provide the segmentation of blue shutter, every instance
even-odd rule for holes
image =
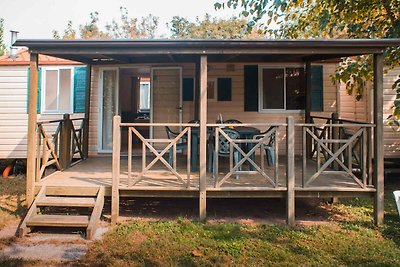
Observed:
[[[217,91],[218,89],[217,97],[218,101],[231,101],[232,97],[232,79],[230,78],[218,78],[217,83]]]
[[[312,94],[311,99],[312,97],[311,106],[311,111],[323,111],[324,107],[323,98],[323,67],[322,65],[318,65],[316,66],[311,66],[311,90]]]
[[[37,113],[40,114],[41,108],[41,73],[42,71],[40,66],[38,69],[38,91],[37,108]],[[28,68],[27,75],[27,114],[28,112],[29,106],[29,102],[30,84],[30,68]]]
[[[74,107],[73,112],[76,113],[81,113],[85,112],[86,100],[86,67],[75,67],[74,70],[74,94],[73,101]]]
[[[245,65],[244,68],[244,111],[258,111],[258,66],[256,65]]]
[[[183,78],[182,85],[183,91],[182,95],[183,101],[193,101],[194,99],[194,79],[192,78]]]

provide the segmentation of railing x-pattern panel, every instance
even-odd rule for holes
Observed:
[[[278,126],[272,126],[271,129],[263,134],[257,135],[257,138],[245,139],[232,138],[224,129],[228,127],[235,129],[235,126],[239,127],[244,125],[249,126],[253,126],[250,124],[232,124],[220,125],[210,124],[209,127],[215,127],[214,140],[215,143],[213,152],[215,156],[213,171],[214,186],[217,188],[221,187],[228,179],[234,175],[239,178],[241,174],[260,174],[266,181],[270,185],[274,187],[278,187],[279,174],[278,153],[278,142],[274,142],[273,151],[275,160],[273,164],[274,170],[274,175],[272,177],[266,173],[265,165],[266,151],[266,146],[269,142],[271,138],[277,139],[278,131],[277,133]],[[223,149],[229,153],[229,172],[225,174],[222,178],[219,178],[219,165],[218,154],[221,149],[222,145]],[[260,150],[260,167],[255,161],[256,150]],[[250,170],[243,170],[243,165],[247,162],[250,166]],[[239,153],[239,159],[234,163],[234,152]],[[243,147],[247,148],[245,151]]]
[[[190,149],[191,145],[191,127],[185,127],[174,139],[146,138],[133,126],[129,126],[128,129],[128,186],[132,186],[136,185],[145,178],[144,174],[151,172],[151,168],[159,161],[172,173],[183,186],[190,187],[191,165],[190,167],[191,153]],[[133,180],[132,175],[132,146],[133,134],[137,136],[142,143],[142,170]],[[176,155],[178,142],[184,138],[187,140],[187,165],[186,178],[182,177],[183,176],[177,172],[177,159]],[[148,165],[146,161],[147,153],[147,148],[155,157]],[[171,152],[172,148],[173,158],[172,164],[165,160],[163,156]],[[154,146],[154,144],[165,144],[165,147],[159,152]]]
[[[363,189],[370,185],[368,177],[369,176],[367,160],[370,149],[368,149],[368,133],[373,125],[369,124],[354,124],[348,123],[346,124],[326,124],[322,125],[308,124],[303,124],[303,140],[306,140],[309,136],[313,143],[316,156],[316,172],[309,177],[306,177],[307,164],[306,149],[305,142],[303,141],[303,187],[308,187],[318,178],[323,174],[330,174],[334,175],[341,174],[352,178],[355,183]],[[327,135],[316,134],[315,127],[321,129],[326,129],[331,132],[337,131],[339,133],[345,128],[355,128],[354,132],[346,131],[346,134],[339,134],[334,139],[331,134],[329,139]],[[358,163],[355,169],[354,165],[354,160]]]

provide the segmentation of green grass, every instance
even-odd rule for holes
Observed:
[[[6,179],[0,178],[0,230],[9,222],[12,220],[21,219],[24,214],[26,210],[25,186],[25,175],[19,175],[10,179]]]
[[[201,223],[185,219],[149,221],[135,220],[121,224],[106,235],[102,241],[97,241],[91,245],[87,257],[79,264],[91,266],[274,266],[400,266],[400,227],[399,220],[390,189],[386,192],[385,212],[385,226],[377,228],[373,225],[373,210],[372,199],[361,199],[343,200],[337,204],[322,204],[321,208],[328,211],[328,223],[324,223],[317,226],[298,226],[293,228],[282,225],[247,224],[231,223]]]

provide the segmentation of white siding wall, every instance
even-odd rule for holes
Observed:
[[[400,157],[400,128],[388,126],[388,116],[392,114],[392,108],[396,95],[396,91],[391,88],[394,82],[400,76],[400,67],[396,68],[387,72],[384,76],[384,149],[385,157],[389,158],[392,157]],[[340,116],[345,119],[360,121],[373,121],[373,87],[372,83],[367,83],[363,97],[360,101],[357,101],[353,95],[348,95],[345,90],[345,85],[340,85]]]
[[[28,79],[27,74],[28,66],[0,66],[0,159],[7,158],[26,158],[27,154],[27,121],[28,117],[27,112],[27,92]],[[38,114],[38,121],[62,119],[62,115],[42,115]],[[83,114],[76,114],[72,117],[82,117]],[[55,127],[48,127],[50,133]]]

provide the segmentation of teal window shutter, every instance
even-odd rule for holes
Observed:
[[[194,99],[194,79],[192,78],[183,78],[182,85],[183,90],[182,95],[183,102],[184,101],[193,101]]]
[[[86,100],[86,67],[75,67],[74,70],[74,90],[73,97],[74,95],[73,104],[73,108],[74,106],[73,112],[76,113],[81,113],[85,112]]]
[[[41,108],[41,77],[42,71],[41,67],[39,67],[38,72],[38,91],[37,108],[37,113],[40,114]],[[30,68],[28,68],[27,75],[27,114],[28,112],[29,106],[29,102],[30,84]]]
[[[258,111],[258,77],[258,66],[256,65],[245,65],[244,68],[244,111]]]
[[[323,66],[321,65],[314,65],[316,66],[311,66],[311,90],[312,94],[311,99],[312,97],[311,106],[311,111],[323,111],[324,107],[323,98]]]
[[[231,101],[232,97],[232,79],[230,78],[218,78],[217,83],[217,88],[218,92],[217,95],[218,101]]]

